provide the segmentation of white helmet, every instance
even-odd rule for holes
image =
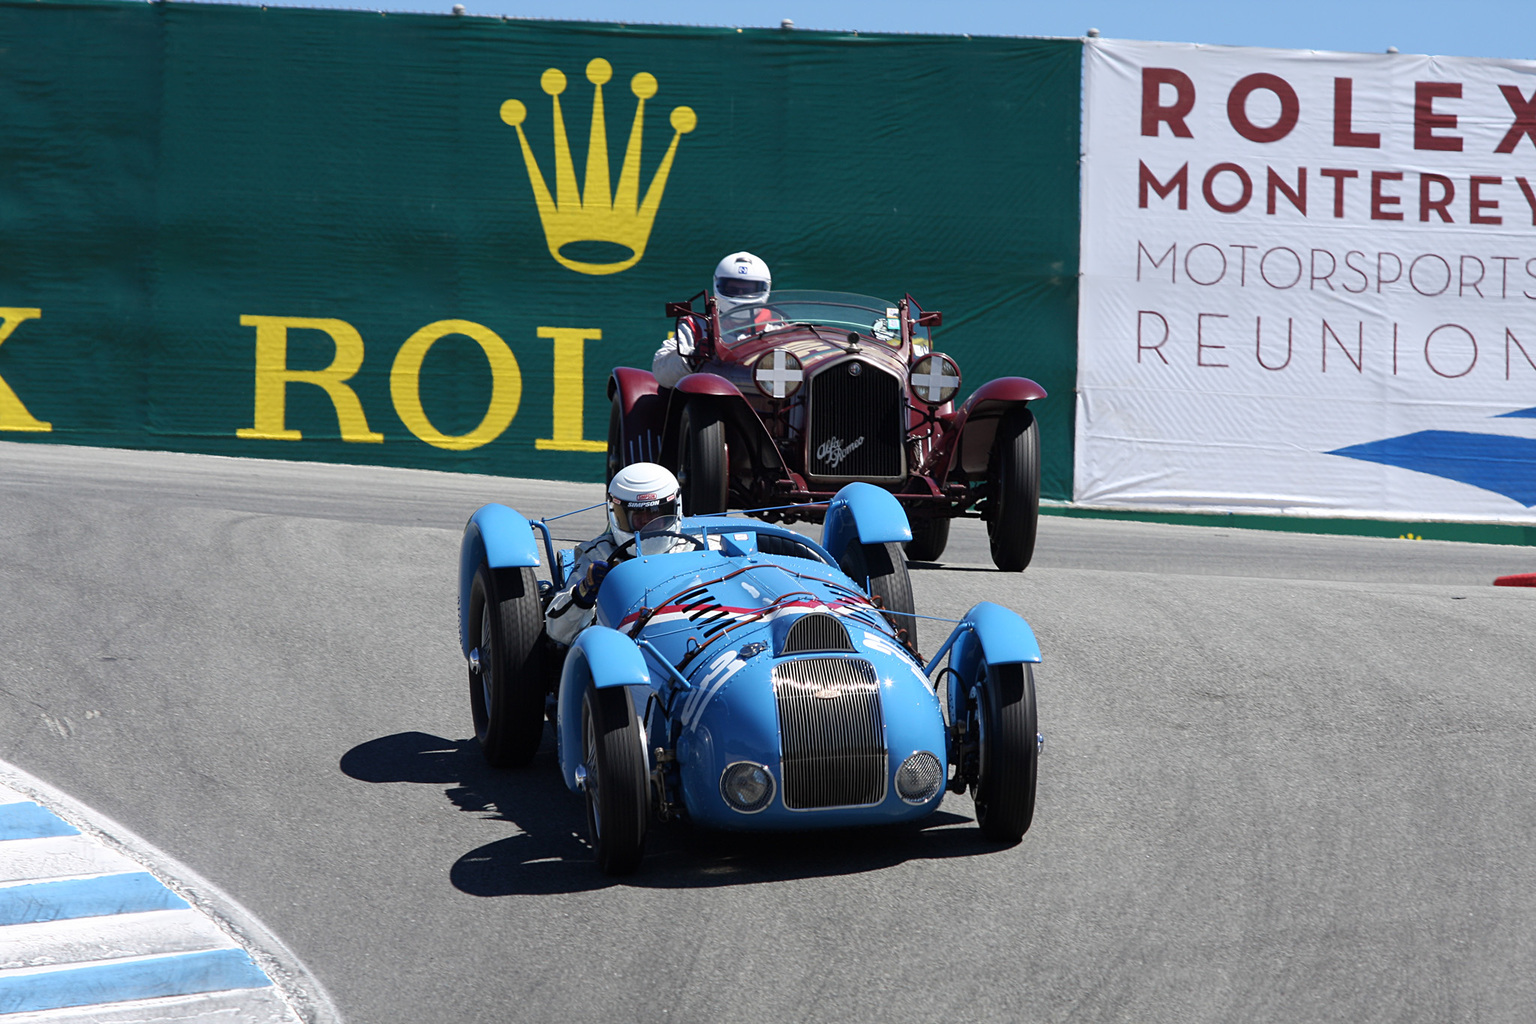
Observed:
[[[680,486],[675,476],[665,468],[655,463],[641,462],[626,466],[616,473],[609,485],[609,524],[616,543],[623,543],[648,522],[661,516],[681,517]]]
[[[724,314],[741,305],[766,302],[771,288],[771,273],[763,260],[747,252],[738,252],[727,256],[716,266],[714,277],[714,291],[718,310]]]

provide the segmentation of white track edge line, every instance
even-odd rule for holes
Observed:
[[[67,794],[10,763],[0,759],[0,783],[31,798],[81,831],[145,866],[162,884],[204,913],[234,938],[250,955],[305,1024],[341,1024],[342,1018],[323,986],[290,948],[238,901],[186,865],[162,851],[110,817],[90,809]]]

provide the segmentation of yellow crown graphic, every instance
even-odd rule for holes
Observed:
[[[500,106],[501,119],[516,129],[550,253],[558,263],[581,274],[600,275],[618,273],[636,264],[642,258],[682,134],[690,133],[698,124],[694,111],[685,105],[674,108],[669,118],[675,134],[642,202],[638,200],[645,103],[657,93],[657,78],[644,71],[631,78],[630,88],[638,100],[616,192],[611,192],[602,87],[613,77],[610,62],[598,57],[587,64],[586,77],[595,87],[584,191],[578,192],[574,165],[559,100],[568,83],[563,72],[552,67],[541,75],[541,89],[552,98],[555,145],[555,197],[551,194],[522,127],[527,111],[521,100],[509,99]],[[584,262],[564,255],[562,250],[572,243],[591,241],[614,243],[631,251],[629,258],[607,263]]]

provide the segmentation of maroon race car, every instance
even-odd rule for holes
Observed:
[[[658,461],[678,475],[687,514],[826,501],[850,481],[864,481],[888,489],[904,504],[914,534],[906,553],[911,560],[936,560],[946,547],[951,518],[968,515],[986,520],[993,560],[1004,571],[1022,571],[1032,558],[1039,512],[1039,432],[1028,402],[1046,397],[1038,383],[1020,376],[994,379],[979,387],[957,410],[952,403],[962,383],[956,361],[933,348],[932,330],[943,320],[939,311],[924,312],[909,295],[897,302],[840,292],[779,290],[768,301],[720,313],[708,292],[666,307],[667,315],[688,321],[696,339],[693,369],[674,389],[661,389],[650,371],[615,368],[607,389],[612,402],[607,452],[607,475],[636,461]],[[818,514],[799,507],[764,515],[793,521]]]

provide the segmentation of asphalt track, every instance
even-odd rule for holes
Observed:
[[[992,571],[979,523],[960,523],[945,565],[913,571],[920,611],[953,616],[980,598],[1008,603],[1033,623],[1046,657],[1038,698],[1046,743],[1034,829],[1014,848],[981,842],[966,798],[951,797],[922,829],[748,839],[661,826],[638,875],[613,883],[591,867],[579,801],[560,786],[548,747],[528,771],[488,771],[472,741],[454,614],[455,555],[463,519],[486,499],[544,514],[598,497],[596,486],[0,443],[0,756],[117,820],[237,898],[301,958],[352,1024],[464,1021],[1528,1021],[1536,1017],[1536,657],[1536,591],[1490,586],[1495,575],[1536,570],[1536,549],[1043,518],[1036,562],[1021,576]],[[591,515],[562,521],[568,540],[596,530]],[[939,623],[924,623],[923,648],[937,646]]]

